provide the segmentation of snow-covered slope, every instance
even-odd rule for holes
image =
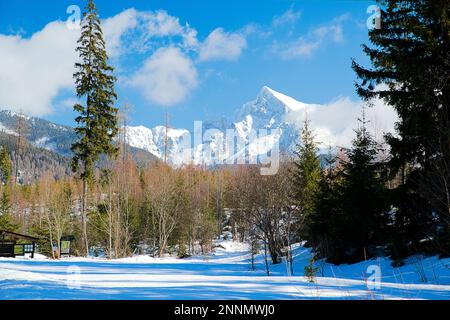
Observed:
[[[393,268],[388,258],[370,260],[356,264],[335,266],[318,260],[316,264],[319,269],[314,283],[310,283],[304,275],[304,269],[311,257],[310,249],[296,245],[294,251],[294,276],[288,276],[286,262],[275,265],[269,263],[270,277],[267,276],[263,252],[259,253],[255,258],[255,271],[251,266],[250,248],[246,244],[232,241],[221,241],[213,254],[205,256],[195,256],[185,259],[178,259],[174,257],[153,258],[148,256],[137,256],[119,260],[108,260],[96,258],[65,258],[59,261],[39,258],[32,260],[21,258],[16,259],[0,258],[0,298],[5,299],[184,299],[190,300],[207,299],[251,299],[262,300],[285,299],[427,299],[446,300],[450,299],[450,259],[439,260],[435,257],[411,257],[403,267]],[[379,270],[377,282],[372,281],[373,270]]]
[[[46,120],[34,117],[31,117],[8,110],[0,110],[0,132],[12,135],[17,135],[17,127],[20,121],[24,127],[23,130],[25,133],[27,140],[33,145],[59,154],[65,156],[70,156],[71,154],[70,148],[76,137],[73,129],[67,126],[59,125]]]
[[[256,99],[245,104],[236,112],[234,122],[224,119],[212,122],[205,122],[201,125],[203,141],[194,141],[194,130],[168,128],[167,149],[168,161],[175,165],[190,163],[204,165],[210,165],[228,163],[244,157],[253,162],[260,160],[278,144],[281,151],[292,151],[299,137],[299,129],[296,123],[288,120],[291,114],[314,109],[314,105],[305,104],[267,87],[263,87]],[[126,127],[127,142],[132,146],[146,150],[162,159],[165,152],[165,127],[161,126],[152,129],[141,126],[137,127]],[[232,149],[227,147],[227,137],[234,133],[239,141]]]
[[[294,99],[265,86],[262,89],[255,100],[247,103],[237,112],[237,119],[242,119],[249,115],[262,122],[258,123],[255,123],[258,127],[271,126],[277,122],[282,121],[285,115],[290,112],[296,112],[304,110],[310,106]]]
[[[294,146],[298,142],[300,129],[295,121],[288,120],[293,118],[292,115],[297,115],[302,112],[309,112],[315,108],[315,105],[305,104],[265,86],[260,92],[255,100],[247,103],[237,112],[234,126],[236,130],[244,135],[252,130],[266,129],[271,130],[280,130],[279,141],[279,146],[281,151],[293,151]]]
[[[131,145],[148,151],[160,158],[163,158],[165,150],[166,132],[167,134],[167,150],[169,155],[179,148],[178,145],[179,141],[183,139],[184,136],[189,134],[188,130],[167,128],[163,126],[159,126],[152,129],[142,126],[134,127],[128,126],[126,129],[127,142]]]

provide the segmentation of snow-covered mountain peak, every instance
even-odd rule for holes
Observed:
[[[266,126],[269,122],[273,123],[269,126],[276,125],[284,121],[285,115],[292,112],[296,112],[307,109],[308,105],[274,90],[266,86],[264,86],[254,100],[245,104],[237,114],[236,117],[236,121],[242,121],[248,114],[255,118],[255,122],[260,128],[261,125]]]
[[[260,91],[255,100],[249,102],[243,105],[236,114],[234,122],[227,119],[222,119],[218,121],[207,121],[203,123],[203,134],[211,129],[220,130],[220,134],[216,133],[197,145],[193,140],[192,130],[169,128],[158,126],[150,129],[145,127],[127,127],[127,142],[132,146],[146,150],[160,158],[167,152],[168,160],[173,164],[191,163],[202,164],[214,164],[215,157],[209,159],[208,152],[220,154],[224,146],[222,141],[228,128],[233,129],[241,141],[245,142],[244,150],[236,150],[237,154],[249,152],[250,157],[254,158],[265,152],[267,148],[260,148],[260,146],[273,146],[277,141],[280,145],[281,150],[291,150],[297,141],[299,132],[297,126],[292,121],[288,121],[288,115],[292,118],[299,111],[304,110],[310,106],[265,86]],[[192,158],[186,157],[184,152],[190,148],[193,154]],[[252,135],[255,132],[259,135],[255,140]],[[268,129],[264,134],[260,129]],[[236,156],[229,153],[230,157]]]
[[[298,101],[288,96],[274,90],[266,86],[264,86],[261,91],[260,96],[265,97],[267,98],[265,99],[270,99],[274,98],[278,100],[284,104],[285,108],[285,112],[296,111],[304,110],[308,105],[304,103]]]

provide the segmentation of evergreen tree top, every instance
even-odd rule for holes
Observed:
[[[71,147],[74,154],[72,165],[74,171],[78,170],[79,164],[83,164],[83,170],[82,177],[91,179],[93,175],[93,166],[101,154],[116,156],[119,149],[113,144],[113,138],[118,134],[117,115],[118,109],[114,106],[117,96],[115,89],[116,78],[113,74],[113,67],[108,64],[108,58],[99,17],[93,0],[89,0],[84,17],[81,33],[76,50],[81,60],[75,64],[77,70],[74,74],[77,96],[86,99],[85,105],[76,104],[73,109],[80,114],[75,120],[78,124],[75,130],[80,139]]]
[[[316,143],[314,131],[311,128],[311,122],[306,111],[305,112],[305,119],[303,122],[303,126],[302,131],[300,136],[302,140],[298,142],[297,147],[298,145],[298,149],[296,152],[297,156],[301,157],[307,153],[316,155],[318,151],[317,141]]]
[[[450,84],[448,80],[450,73],[450,6],[448,0],[377,0],[381,10],[381,27],[369,31],[370,45],[364,44],[361,48],[371,61],[371,67],[366,67],[353,61],[352,66],[358,78],[356,85],[357,93],[365,100],[380,98],[394,107],[399,117],[396,127],[397,135],[387,134],[387,141],[391,147],[392,159],[391,164],[395,171],[407,163],[413,166],[428,167],[433,160],[440,138],[445,140],[448,135],[444,129],[449,127],[448,123],[450,106]]]
[[[363,172],[364,171],[368,171],[375,170],[378,165],[376,161],[376,157],[380,150],[378,145],[369,131],[367,127],[368,122],[366,119],[365,106],[363,106],[361,118],[358,118],[359,127],[355,130],[356,136],[352,142],[352,148],[346,151],[349,160],[344,166],[344,171],[348,172],[355,170]]]

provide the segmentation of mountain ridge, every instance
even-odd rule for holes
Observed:
[[[195,145],[190,141],[181,141],[187,139],[194,134],[193,130],[182,128],[168,128],[167,151],[169,161],[175,165],[190,163],[208,165],[220,164],[221,160],[216,157],[209,158],[205,154],[207,150],[222,154],[226,153],[220,144],[220,139],[225,140],[226,130],[235,130],[238,137],[244,141],[246,150],[236,150],[235,154],[225,154],[225,158],[229,159],[235,157],[239,153],[248,153],[249,158],[254,160],[268,151],[266,147],[260,152],[253,146],[264,143],[274,145],[278,140],[281,151],[292,152],[299,138],[299,129],[296,123],[287,121],[284,117],[290,113],[305,110],[310,106],[274,90],[265,85],[260,91],[255,100],[245,103],[240,109],[235,112],[234,122],[223,118],[216,121],[206,121],[202,123],[202,131],[217,130],[223,133],[216,133],[209,142]],[[154,131],[160,131],[161,126],[150,128],[142,126],[127,126],[127,141],[130,145],[147,150],[162,159],[165,151],[165,139],[161,140],[159,134]],[[249,133],[262,130],[280,130],[281,134],[272,134],[272,139],[265,137],[266,142],[258,141],[249,141]],[[190,159],[186,155],[189,148],[191,155]]]
[[[246,154],[250,160],[257,161],[257,159],[279,143],[280,150],[284,152],[292,152],[299,138],[299,129],[297,124],[286,119],[289,114],[306,110],[310,105],[300,102],[265,85],[257,95],[256,99],[243,104],[235,113],[233,121],[223,118],[216,121],[206,121],[201,123],[201,130],[208,139],[199,143],[193,142],[194,130],[182,128],[167,128],[162,125],[149,128],[142,125],[123,127],[126,143],[134,150],[134,154],[141,152],[141,158],[148,158],[152,161],[163,160],[166,154],[169,163],[176,166],[186,164],[205,165],[209,166],[222,163],[225,159],[235,159]],[[73,128],[55,123],[41,118],[24,116],[27,123],[27,139],[33,146],[54,152],[65,157],[71,157],[70,147],[77,138]],[[15,112],[7,110],[0,110],[0,131],[7,134],[14,135],[18,117],[22,116]],[[237,137],[243,141],[242,145],[231,153],[225,147],[226,136],[227,130],[234,130]],[[252,132],[258,134],[266,130],[266,136],[251,137]]]
[[[17,127],[21,116],[24,122],[23,134],[28,143],[26,150],[29,154],[26,159],[19,159],[19,167],[31,180],[35,179],[46,171],[52,169],[52,164],[55,164],[55,170],[58,172],[57,177],[70,174],[70,161],[72,156],[71,147],[77,138],[74,130],[71,126],[60,125],[44,119],[22,115],[13,111],[7,110],[0,110],[0,143],[9,149],[12,156],[15,161],[15,146],[17,138]],[[144,150],[130,146],[127,149],[138,165],[142,166],[159,160],[155,156]]]

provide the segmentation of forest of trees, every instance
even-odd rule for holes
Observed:
[[[324,258],[333,263],[352,263],[382,255],[391,257],[397,265],[410,254],[421,253],[448,256],[450,251],[450,5],[447,0],[380,0],[382,26],[369,31],[370,44],[362,46],[372,65],[366,67],[353,60],[352,67],[357,77],[356,88],[364,103],[351,146],[339,153],[331,146],[328,154],[322,162],[311,120],[305,119],[295,155],[284,158],[276,175],[262,176],[258,165],[237,165],[212,169],[190,166],[174,168],[161,162],[139,167],[125,151],[111,143],[118,132],[113,70],[109,65],[97,12],[93,1],[89,1],[77,51],[82,59],[75,76],[78,96],[86,105],[76,105],[79,140],[73,146],[73,174],[57,179],[51,171],[32,184],[19,184],[16,180],[10,153],[5,147],[0,149],[0,171],[2,183],[0,187],[0,229],[23,231],[40,238],[39,252],[58,258],[51,245],[64,236],[75,235],[74,254],[86,255],[100,249],[109,258],[127,257],[136,252],[160,256],[170,252],[182,257],[210,252],[217,238],[228,233],[237,240],[249,243],[252,255],[260,252],[265,253],[267,272],[269,263],[287,262],[293,274],[291,249],[293,244],[303,242],[313,249],[315,256],[311,260]],[[399,118],[395,133],[386,135],[384,144],[377,143],[368,129],[366,110],[375,98],[382,99],[397,111]],[[110,159],[101,170],[94,166],[100,155],[107,155]]]

